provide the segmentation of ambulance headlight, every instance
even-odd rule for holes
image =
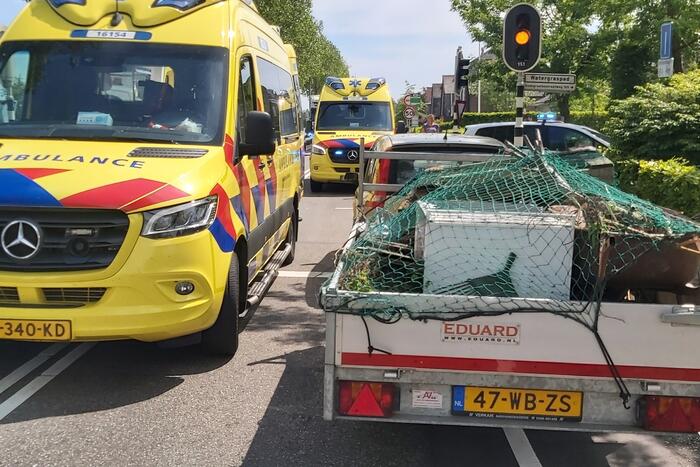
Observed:
[[[184,11],[192,8],[203,3],[206,0],[156,0],[153,6],[156,7],[172,7]]]
[[[72,4],[84,6],[86,4],[86,0],[50,0],[50,2],[53,6],[57,8],[66,4]]]
[[[312,150],[312,154],[317,155],[324,155],[326,154],[326,150],[323,146],[317,145],[313,145]]]
[[[215,220],[218,201],[217,195],[207,198],[172,207],[149,211],[144,213],[144,224],[140,235],[151,238],[172,238],[195,233],[209,228]]]

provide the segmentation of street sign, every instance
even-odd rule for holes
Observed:
[[[672,32],[673,22],[667,22],[661,24],[660,47],[660,59],[670,59],[672,56]]]
[[[541,91],[527,90],[526,90],[524,95],[526,96],[524,97],[537,98],[541,98],[545,97],[546,93]]]
[[[415,106],[416,106],[422,103],[423,101],[422,97],[419,95],[412,95],[410,99],[410,104],[408,105]]]
[[[673,75],[674,61],[674,57],[669,59],[660,59],[658,62],[658,78],[668,78]]]
[[[403,113],[404,117],[408,120],[410,120],[414,118],[417,114],[416,113],[416,109],[413,107],[406,107],[406,108]]]
[[[525,89],[531,91],[537,91],[547,93],[569,93],[575,91],[576,87],[576,75],[572,74],[537,73],[536,73],[525,73]]]
[[[412,105],[411,104],[412,95],[408,94],[409,95],[404,96],[403,101],[404,105],[408,106]]]
[[[576,84],[576,74],[566,74],[544,73],[525,73],[525,83],[527,88],[528,83],[534,83],[541,84],[539,83],[554,84]]]

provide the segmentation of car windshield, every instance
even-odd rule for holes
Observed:
[[[421,160],[411,161],[413,160],[399,160],[392,161],[389,179],[389,183],[396,184],[405,184],[415,177],[415,175],[425,170],[440,167],[449,167],[466,164],[471,164],[472,162]],[[472,154],[495,155],[501,152],[500,148],[491,146],[460,145],[442,146],[418,145],[406,145],[404,146],[393,146],[391,151],[413,153],[427,153],[462,154],[467,153]]]
[[[212,47],[106,42],[12,42],[4,44],[0,50],[0,137],[17,138],[92,139],[208,144],[221,144],[224,123],[223,112],[226,99],[226,50]]]
[[[592,134],[604,142],[609,145],[610,143],[610,139],[608,136],[601,133],[591,128],[585,128]]]
[[[392,131],[392,117],[389,103],[383,102],[332,102],[328,103],[321,103],[318,112],[317,130],[360,130],[383,131]]]

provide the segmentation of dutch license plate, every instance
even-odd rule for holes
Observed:
[[[553,421],[581,421],[583,404],[583,392],[546,390],[456,386],[453,389],[453,403],[452,412],[473,417],[490,418],[502,418]]]
[[[0,319],[0,339],[11,340],[27,340],[50,341],[69,341],[72,336],[71,321],[26,320]]]
[[[344,176],[344,180],[346,181],[357,182],[358,180],[358,174],[356,173],[346,173]]]

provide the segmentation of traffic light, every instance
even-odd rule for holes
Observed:
[[[469,71],[470,59],[457,59],[457,68],[455,74],[455,81],[457,90],[468,86],[469,75]]]
[[[503,57],[506,64],[510,69],[520,72],[528,71],[535,67],[541,56],[541,18],[539,12],[532,6],[528,4],[518,4],[511,8],[506,14],[504,21],[503,46]]]

